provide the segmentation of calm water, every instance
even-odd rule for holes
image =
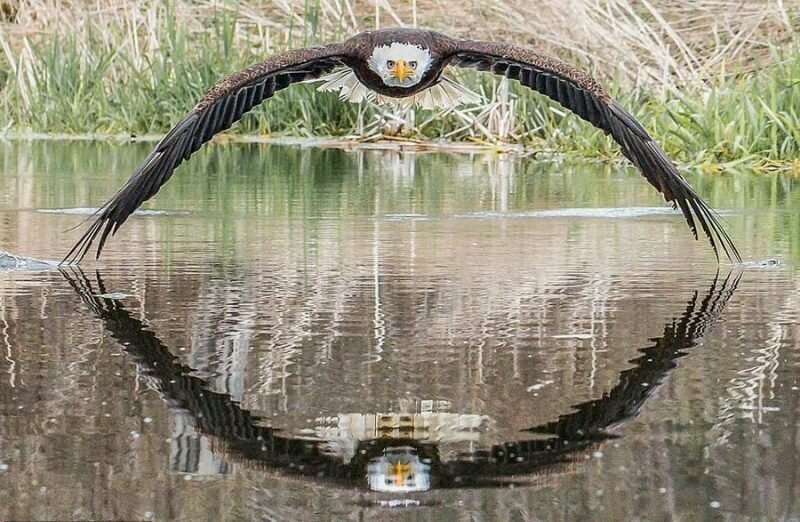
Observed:
[[[0,482],[0,519],[316,519],[411,518],[445,520],[680,518],[690,520],[717,516],[800,517],[800,378],[800,284],[795,267],[800,256],[800,180],[778,175],[688,175],[700,193],[721,210],[746,262],[742,268],[718,267],[706,243],[693,241],[684,223],[633,170],[623,166],[499,156],[328,150],[256,145],[215,145],[181,168],[172,182],[110,242],[102,259],[62,274],[49,264],[66,254],[79,232],[64,232],[120,187],[150,146],[48,142],[0,144]]]

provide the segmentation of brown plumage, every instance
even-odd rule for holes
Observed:
[[[254,107],[278,91],[296,82],[318,78],[339,67],[349,67],[361,83],[380,95],[396,98],[409,97],[437,85],[446,66],[468,67],[505,76],[551,98],[611,136],[620,146],[623,154],[641,171],[644,176],[675,208],[680,208],[696,239],[698,222],[719,260],[720,247],[731,261],[741,261],[738,251],[710,208],[683,178],[666,155],[634,117],[609,96],[592,77],[556,59],[538,54],[528,49],[507,44],[454,39],[433,31],[410,29],[385,29],[361,33],[339,44],[295,50],[279,54],[222,79],[206,93],[188,115],[174,126],[146,157],[142,165],[119,191],[98,211],[96,219],[64,259],[65,263],[80,262],[99,234],[98,258],[109,235],[114,233],[141,204],[156,194],[162,185],[168,181],[176,167],[216,134],[228,128]],[[375,49],[395,42],[410,44],[430,52],[430,63],[413,85],[400,87],[387,85],[384,80],[367,62]]]

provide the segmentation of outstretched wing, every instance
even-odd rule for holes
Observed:
[[[606,93],[592,77],[560,61],[517,46],[487,42],[465,41],[458,41],[450,61],[451,65],[489,71],[518,81],[522,84],[554,100],[608,134],[619,144],[624,155],[631,160],[649,182],[664,196],[665,200],[680,208],[694,236],[698,237],[697,222],[707,237],[718,259],[720,246],[731,261],[741,262],[741,258],[734,244],[717,219],[714,212],[698,195],[679,173],[674,165],[659,146],[633,116]]]
[[[346,52],[341,44],[301,49],[280,54],[231,75],[221,80],[208,91],[190,113],[173,127],[150,152],[143,163],[120,190],[98,210],[96,219],[66,256],[61,263],[79,263],[89,250],[96,237],[100,235],[96,257],[100,254],[109,234],[113,235],[141,204],[156,194],[163,184],[169,180],[176,167],[217,133],[227,129],[247,112],[264,100],[293,83],[318,77],[341,65]]]

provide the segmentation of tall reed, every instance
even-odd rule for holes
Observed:
[[[524,2],[487,0],[479,5],[459,3],[463,16],[441,16],[449,0],[408,2],[373,0],[367,6],[348,0],[289,0],[195,3],[179,0],[145,3],[124,0],[82,1],[22,0],[0,31],[0,110],[3,117],[0,130],[82,134],[159,134],[180,118],[217,79],[281,49],[341,39],[363,28],[419,23],[457,34],[511,40],[558,54],[591,70],[633,111],[674,156],[710,169],[742,162],[768,167],[791,165],[798,153],[800,55],[794,28],[800,25],[800,2],[753,1],[745,5],[726,0],[690,4],[653,1],[633,4],[626,0],[578,1],[563,5],[546,4],[534,15],[523,9]],[[445,113],[407,112],[371,104],[359,106],[339,102],[335,95],[318,93],[312,85],[298,85],[277,95],[230,131],[235,134],[344,136],[368,140],[393,134],[410,138],[524,143],[539,149],[594,153],[614,150],[605,136],[558,106],[503,80],[467,71],[460,79],[486,96],[486,103]]]

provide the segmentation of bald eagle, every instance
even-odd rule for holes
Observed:
[[[674,165],[645,129],[590,76],[559,60],[510,44],[455,39],[429,30],[391,28],[360,33],[344,42],[283,52],[222,79],[200,99],[199,103],[161,139],[122,188],[97,211],[95,220],[66,256],[62,263],[80,263],[99,234],[98,258],[109,235],[115,233],[141,204],[155,195],[170,178],[176,167],[216,134],[227,129],[255,106],[291,84],[316,79],[323,81],[321,90],[339,90],[341,99],[356,102],[371,98],[381,102],[393,100],[428,107],[445,107],[478,101],[477,94],[442,75],[446,66],[466,67],[502,75],[551,98],[612,137],[619,145],[623,153],[675,209],[679,207],[696,240],[699,226],[708,239],[718,261],[720,247],[731,261],[741,261],[738,251],[710,208],[679,173]]]

